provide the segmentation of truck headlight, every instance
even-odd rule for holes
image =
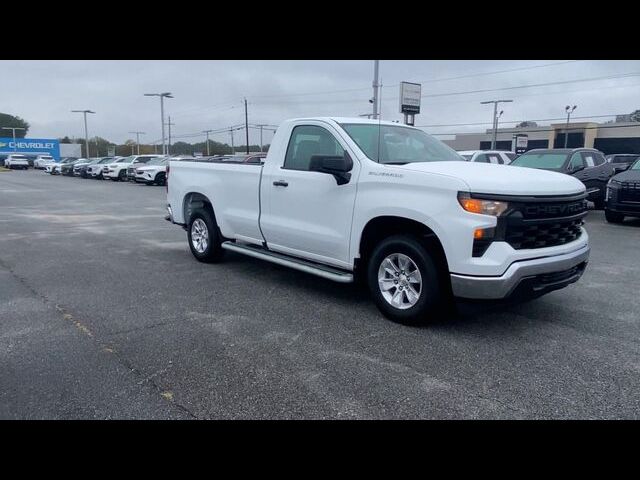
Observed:
[[[471,198],[471,194],[464,192],[460,192],[458,195],[458,200],[463,209],[471,213],[481,214],[499,217],[507,210],[509,206],[508,202],[489,200]]]

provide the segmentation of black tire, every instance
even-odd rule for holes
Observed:
[[[416,237],[408,235],[394,235],[383,240],[374,248],[367,266],[367,276],[369,289],[374,301],[381,312],[392,321],[406,325],[420,325],[436,319],[437,315],[443,313],[444,299],[448,297],[444,294],[447,290],[439,281],[440,276],[437,268],[437,264],[432,255]],[[410,258],[419,271],[422,280],[418,298],[415,304],[405,309],[401,309],[393,306],[385,299],[379,285],[379,270],[383,261],[391,254],[401,254]],[[400,298],[408,298],[407,294],[400,292]],[[399,287],[390,287],[395,288],[393,297]]]
[[[188,243],[192,253],[197,260],[206,263],[214,263],[219,261],[223,258],[224,251],[221,246],[221,242],[215,218],[211,211],[204,209],[198,209],[193,211],[187,229]],[[206,224],[207,244],[204,251],[199,251],[195,248],[192,234],[194,231],[194,224],[198,219]]]
[[[126,181],[127,179],[126,174],[127,176],[126,171],[122,170],[121,170],[117,178],[118,181]]]
[[[608,223],[622,223],[624,220],[625,215],[605,209],[605,217]]]
[[[160,186],[164,186],[165,182],[166,175],[163,173],[161,172],[157,174],[152,184],[154,183]]]

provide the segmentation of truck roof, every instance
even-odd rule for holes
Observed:
[[[312,120],[324,121],[333,122],[340,124],[347,123],[383,125],[395,126],[399,126],[411,128],[416,128],[398,122],[394,122],[382,120],[370,119],[359,117],[301,117],[299,118],[290,119],[291,122],[295,121]]]

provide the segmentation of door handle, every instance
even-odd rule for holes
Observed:
[[[288,182],[280,180],[281,181],[274,181],[273,184],[275,186],[279,186],[286,187],[288,186]]]

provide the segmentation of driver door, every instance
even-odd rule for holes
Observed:
[[[322,122],[311,121],[307,124],[293,126],[284,159],[278,164],[271,164],[263,173],[262,184],[263,202],[260,225],[269,249],[348,269],[351,265],[349,250],[353,211],[355,202],[359,163],[355,159],[350,181],[340,186],[333,175],[309,170],[311,157],[315,155],[343,155],[347,147],[332,127]]]

